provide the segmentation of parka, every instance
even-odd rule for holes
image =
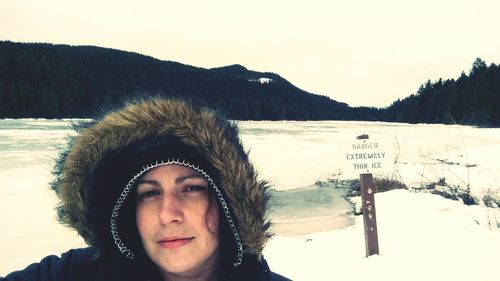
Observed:
[[[124,106],[80,127],[54,168],[55,179],[52,186],[60,201],[57,208],[58,218],[61,223],[77,231],[90,248],[70,250],[59,257],[49,256],[25,269],[7,275],[4,280],[34,280],[45,281],[68,280],[159,280],[159,275],[153,263],[147,257],[138,237],[135,220],[134,182],[150,169],[161,165],[174,163],[195,169],[207,178],[221,214],[221,240],[223,244],[222,280],[289,280],[270,271],[262,253],[266,242],[272,236],[268,217],[269,183],[259,179],[240,140],[237,125],[210,109],[199,107],[180,99],[156,97],[129,102]]]

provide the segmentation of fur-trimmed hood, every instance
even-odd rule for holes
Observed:
[[[95,205],[90,194],[100,193],[103,187],[95,185],[95,177],[101,161],[111,153],[118,153],[129,145],[149,138],[174,136],[184,143],[197,149],[207,160],[218,175],[219,186],[231,210],[246,254],[255,254],[260,256],[267,240],[271,235],[269,231],[270,224],[267,218],[268,186],[267,182],[258,180],[257,175],[245,152],[239,139],[236,125],[210,110],[193,106],[184,101],[176,99],[153,98],[147,100],[132,102],[121,109],[110,113],[81,129],[70,143],[66,152],[62,154],[59,165],[55,172],[56,179],[52,185],[60,200],[59,207],[59,218],[61,222],[76,230],[89,245],[99,247],[99,240],[96,228],[110,226],[95,226],[89,210]]]

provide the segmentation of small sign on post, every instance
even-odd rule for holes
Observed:
[[[360,184],[363,216],[366,252],[367,257],[375,254],[379,254],[378,235],[376,218],[374,195],[376,190],[373,184],[373,178],[372,173],[377,172],[386,172],[392,170],[394,166],[394,160],[392,156],[389,152],[391,147],[390,142],[378,140],[370,140],[368,135],[357,136],[355,141],[344,141],[339,144],[341,158],[340,171],[344,176],[359,176],[360,180]]]
[[[353,176],[357,176],[364,173],[369,174],[388,171],[392,171],[394,168],[394,158],[390,152],[393,144],[386,140],[369,140],[368,135],[357,136],[356,141],[341,141],[339,144],[339,155],[341,156],[340,163],[341,173],[344,175]]]

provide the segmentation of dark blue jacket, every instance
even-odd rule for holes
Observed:
[[[22,270],[13,272],[4,277],[0,277],[1,281],[91,281],[134,280],[152,280],[143,274],[136,272],[116,263],[110,263],[96,257],[95,251],[91,248],[84,249],[74,249],[62,254],[60,258],[56,256],[49,256],[45,258],[39,263],[35,263]],[[265,260],[261,260],[253,259],[243,264],[230,280],[247,281],[284,281],[289,280],[281,275],[271,272]]]

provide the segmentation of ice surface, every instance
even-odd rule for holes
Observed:
[[[387,153],[393,155],[396,161],[394,170],[380,176],[397,178],[409,186],[416,187],[422,184],[437,181],[441,178],[445,178],[447,183],[463,187],[470,187],[474,196],[481,199],[487,191],[494,191],[500,189],[500,162],[497,158],[500,153],[500,129],[479,128],[455,125],[435,125],[374,122],[331,121],[309,122],[239,122],[245,147],[250,150],[250,156],[263,177],[271,180],[277,190],[306,187],[318,180],[347,178],[339,173],[342,154],[338,150],[339,142],[353,140],[359,135],[368,134],[371,140],[381,139],[385,141],[392,141],[393,149]]]
[[[278,235],[301,235],[334,229],[343,228],[353,223],[353,218],[349,215],[353,210],[353,206],[342,198],[346,193],[346,189],[337,189],[333,183],[323,183],[318,185],[290,190],[275,191],[272,193],[271,208],[271,216],[273,220],[273,231]]]
[[[338,145],[339,141],[350,140],[361,134],[370,134],[370,139],[385,138],[392,139],[397,163],[390,176],[396,176],[412,187],[444,177],[448,183],[470,187],[477,198],[488,192],[494,193],[500,190],[499,174],[500,130],[475,128],[466,126],[420,125],[374,122],[351,122],[323,121],[319,122],[239,122],[243,142],[262,178],[270,179],[275,189],[271,215],[276,235],[268,244],[264,252],[272,269],[295,280],[334,280],[339,279],[362,280],[371,276],[372,280],[497,280],[500,273],[500,251],[499,210],[478,206],[469,206],[433,195],[396,191],[376,194],[376,203],[381,256],[364,258],[364,239],[361,218],[344,215],[350,206],[341,199],[342,192],[331,185],[314,185],[319,180],[340,178]],[[83,241],[74,232],[56,223],[54,209],[56,202],[55,194],[48,189],[54,159],[70,134],[70,120],[11,120],[0,120],[0,250],[0,276],[39,260],[48,254],[59,254],[70,248],[84,246]]]

